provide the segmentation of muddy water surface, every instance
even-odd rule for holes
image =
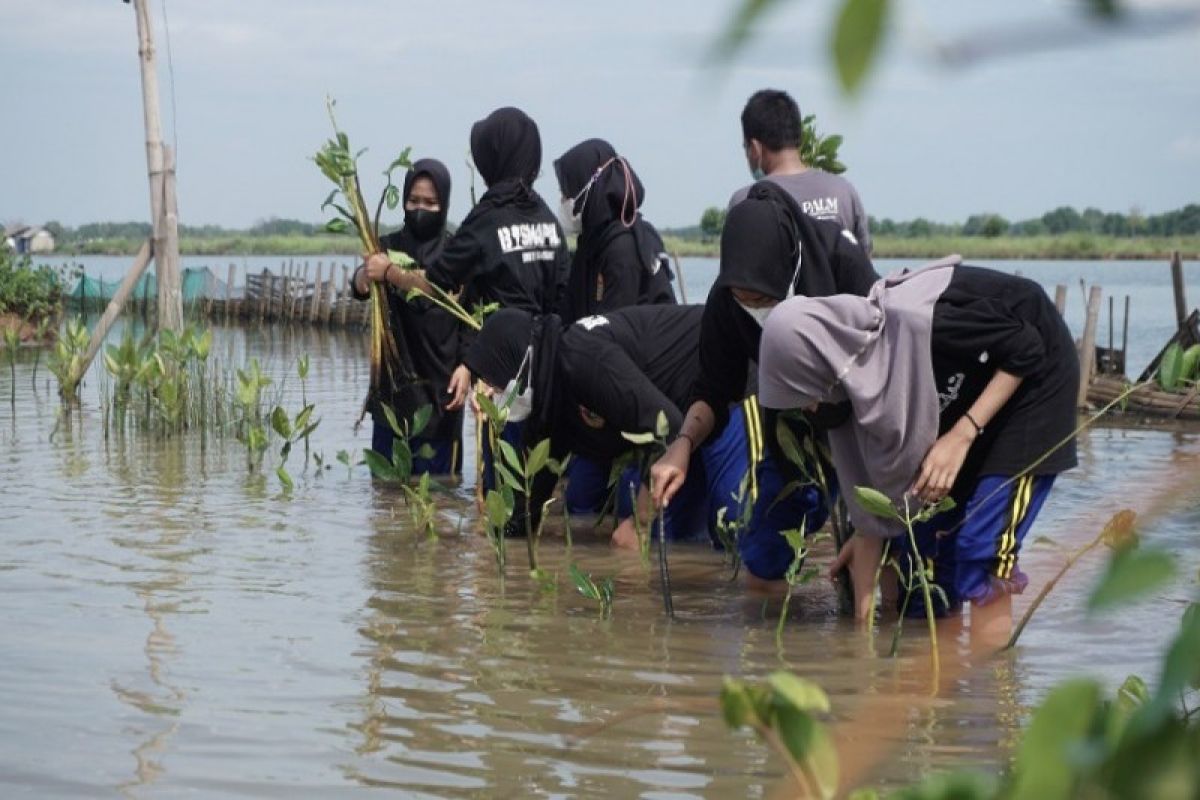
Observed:
[[[602,537],[578,530],[570,552],[554,530],[542,546],[543,559],[559,576],[556,592],[543,592],[526,579],[523,544],[513,543],[507,580],[500,582],[490,548],[475,530],[468,488],[444,495],[437,542],[413,535],[397,493],[371,485],[364,467],[301,471],[296,453],[289,462],[298,488],[286,497],[275,478],[248,477],[243,450],[235,441],[105,436],[98,406],[100,381],[94,372],[85,386],[81,418],[55,434],[57,406],[41,366],[36,393],[30,385],[32,363],[18,363],[15,406],[7,368],[0,373],[0,790],[4,797],[347,796],[382,786],[403,797],[767,797],[780,786],[782,764],[751,737],[728,732],[713,707],[723,674],[759,677],[783,666],[820,683],[831,695],[834,728],[851,732],[882,696],[908,709],[878,730],[890,748],[866,769],[870,782],[894,785],[935,769],[966,766],[1000,769],[1026,712],[1056,680],[1075,673],[1095,674],[1115,686],[1129,671],[1153,676],[1159,650],[1176,629],[1183,600],[1195,594],[1200,503],[1178,503],[1147,530],[1148,540],[1177,554],[1183,577],[1156,597],[1097,622],[1085,619],[1082,606],[1098,565],[1091,563],[1063,582],[1013,655],[989,660],[970,656],[963,641],[947,643],[947,680],[931,702],[921,626],[910,627],[899,659],[887,659],[854,629],[835,617],[832,590],[822,582],[808,585],[797,600],[780,647],[773,636],[779,606],[730,581],[719,555],[699,546],[673,549],[676,621],[665,620],[653,572],[612,553]],[[1081,467],[1061,478],[1035,532],[1072,547],[1091,538],[1104,518],[1194,469],[1200,438],[1192,432],[1095,429],[1081,443]],[[313,358],[307,392],[322,418],[312,448],[331,463],[337,450],[368,446],[369,432],[351,430],[367,380],[362,343],[342,335],[254,334],[219,329],[213,357],[239,366],[249,354],[260,357],[283,385],[283,403],[300,408],[294,358],[305,351]],[[568,560],[618,582],[613,616],[604,621],[564,578]],[[1062,560],[1052,546],[1029,546],[1021,558],[1037,589]],[[625,711],[664,709],[594,733],[592,727]]]

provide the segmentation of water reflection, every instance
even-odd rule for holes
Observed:
[[[678,546],[672,553],[677,620],[663,617],[655,573],[578,526],[570,551],[554,528],[540,549],[558,589],[545,593],[526,577],[524,547],[514,546],[504,582],[466,497],[440,493],[440,539],[415,535],[398,492],[370,484],[364,468],[303,469],[298,451],[288,461],[298,486],[285,496],[273,474],[249,476],[241,444],[223,438],[154,440],[134,430],[106,436],[100,423],[97,376],[88,377],[82,409],[51,443],[56,407],[50,392],[33,393],[29,365],[20,364],[16,408],[0,402],[0,666],[0,793],[41,795],[290,793],[324,797],[388,786],[409,797],[522,796],[769,797],[780,783],[783,765],[749,734],[727,732],[715,705],[723,674],[757,678],[784,667],[821,684],[831,697],[835,735],[847,743],[844,770],[863,781],[891,786],[929,771],[971,765],[999,769],[1028,710],[1055,681],[1085,668],[1115,686],[1128,672],[1146,673],[1177,624],[1179,587],[1097,624],[1081,612],[1099,561],[1066,578],[1028,630],[1018,651],[996,661],[978,658],[962,634],[944,633],[940,693],[931,699],[926,635],[921,624],[906,627],[897,659],[888,658],[890,628],[870,640],[836,616],[833,590],[817,580],[798,591],[781,643],[774,637],[780,599],[748,593],[706,547]],[[323,419],[312,442],[314,453],[358,452],[370,440],[352,429],[367,383],[362,339],[322,331],[219,329],[213,351],[232,367],[258,356],[284,406],[299,409],[303,391]],[[1160,476],[1195,472],[1200,439],[1192,432],[1103,428],[1084,437],[1080,468],[1064,476],[1034,531],[1072,549],[1095,535],[1096,525],[1121,506],[1150,503]],[[1149,541],[1176,553],[1183,573],[1194,576],[1200,557],[1193,544],[1200,508],[1194,495],[1153,523]],[[613,617],[604,621],[565,577],[568,563],[617,580]],[[1062,563],[1057,549],[1028,545],[1022,559],[1036,588]],[[307,351],[313,362],[306,388],[295,374],[295,359]],[[818,566],[830,557],[827,546],[812,556]]]

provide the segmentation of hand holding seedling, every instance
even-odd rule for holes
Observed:
[[[679,435],[662,456],[651,468],[651,488],[653,504],[657,508],[665,507],[686,481],[691,451],[691,444],[688,438]]]
[[[471,386],[471,377],[470,370],[465,365],[459,364],[452,373],[446,392],[451,397],[444,408],[449,411],[456,411],[463,407]]]
[[[386,254],[382,253],[373,253],[364,260],[363,266],[363,270],[369,281],[376,282],[383,282],[387,280],[389,273],[394,266]]]

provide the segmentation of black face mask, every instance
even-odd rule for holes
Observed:
[[[426,241],[435,237],[440,234],[442,227],[442,216],[440,211],[436,212],[425,209],[406,209],[404,213],[404,226],[418,241]]]

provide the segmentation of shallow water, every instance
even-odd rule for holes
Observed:
[[[1032,623],[1017,653],[993,661],[970,656],[963,641],[947,644],[941,694],[930,702],[922,626],[910,625],[898,660],[877,656],[864,636],[835,616],[832,590],[821,581],[803,587],[779,649],[773,635],[779,607],[730,582],[719,555],[699,546],[675,546],[671,559],[677,620],[665,620],[654,574],[580,530],[569,553],[556,530],[541,545],[542,560],[558,575],[557,592],[541,593],[525,576],[524,543],[511,542],[507,581],[499,582],[491,550],[474,528],[468,487],[444,496],[439,541],[413,535],[397,493],[371,485],[364,467],[301,471],[297,453],[289,461],[298,489],[286,497],[275,478],[249,479],[238,442],[104,436],[96,371],[85,384],[82,417],[53,437],[57,408],[42,365],[36,393],[30,386],[32,363],[17,364],[17,401],[10,407],[8,369],[0,374],[0,796],[48,797],[228,795],[337,797],[385,786],[406,797],[768,797],[780,784],[783,765],[749,735],[728,733],[713,705],[724,674],[758,678],[782,666],[820,683],[831,695],[834,728],[853,739],[888,698],[903,709],[894,724],[879,716],[878,731],[890,748],[861,768],[868,781],[893,785],[948,766],[1001,767],[1026,711],[1061,677],[1086,672],[1115,685],[1130,671],[1153,677],[1159,651],[1176,629],[1183,601],[1196,593],[1198,501],[1190,497],[1147,527],[1147,540],[1176,554],[1182,578],[1152,598],[1097,622],[1085,619],[1082,605],[1100,562],[1094,558],[1064,580]],[[1196,432],[1101,428],[1084,435],[1080,468],[1062,477],[1034,532],[1070,548],[1091,539],[1105,518],[1193,468],[1200,445]],[[331,463],[336,450],[367,447],[370,433],[351,429],[368,381],[363,343],[343,335],[218,329],[213,356],[235,366],[256,354],[281,382],[285,406],[301,405],[293,359],[306,351],[313,358],[307,393],[322,420],[312,444]],[[567,561],[618,580],[613,616],[603,621],[564,577]],[[1062,560],[1053,547],[1027,544],[1022,563],[1037,590]],[[661,707],[669,708],[578,738],[620,712]]]

